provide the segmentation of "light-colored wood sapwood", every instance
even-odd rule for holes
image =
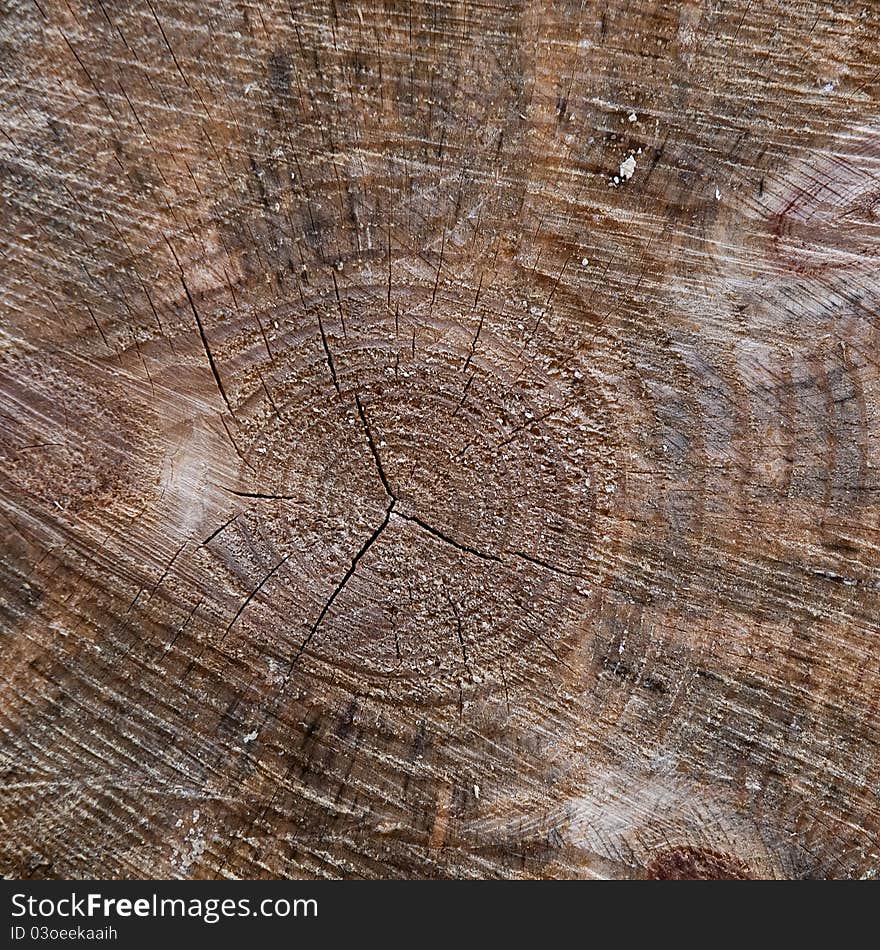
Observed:
[[[880,224],[880,5],[872,1],[393,2],[5,0],[0,11],[0,538],[0,870],[19,877],[872,877],[880,866],[880,529],[878,331]]]

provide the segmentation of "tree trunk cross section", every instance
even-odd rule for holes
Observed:
[[[880,382],[877,363],[880,235],[880,6],[867,1],[389,2],[9,0],[0,13],[0,872],[13,877],[873,877],[880,868]]]

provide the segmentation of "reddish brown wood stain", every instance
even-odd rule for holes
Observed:
[[[808,0],[433,3],[40,0],[7,4],[0,18],[0,637],[0,872],[31,877],[873,877],[880,866],[880,612],[877,261],[880,244],[880,6]],[[612,181],[630,154],[637,168],[625,184]]]
[[[646,868],[648,878],[659,880],[745,880],[751,877],[744,865],[735,858],[715,852],[685,847],[666,851],[651,859]]]

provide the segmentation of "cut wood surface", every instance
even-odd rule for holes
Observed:
[[[872,878],[880,868],[880,378],[880,4],[872,0],[405,2],[3,0],[0,24],[0,872],[12,877],[693,877]]]

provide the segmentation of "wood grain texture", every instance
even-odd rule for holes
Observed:
[[[4,0],[0,9],[0,531],[0,732],[0,871],[14,877],[873,877],[880,867],[880,527],[878,329],[880,230],[880,5],[870,0],[399,2]]]

